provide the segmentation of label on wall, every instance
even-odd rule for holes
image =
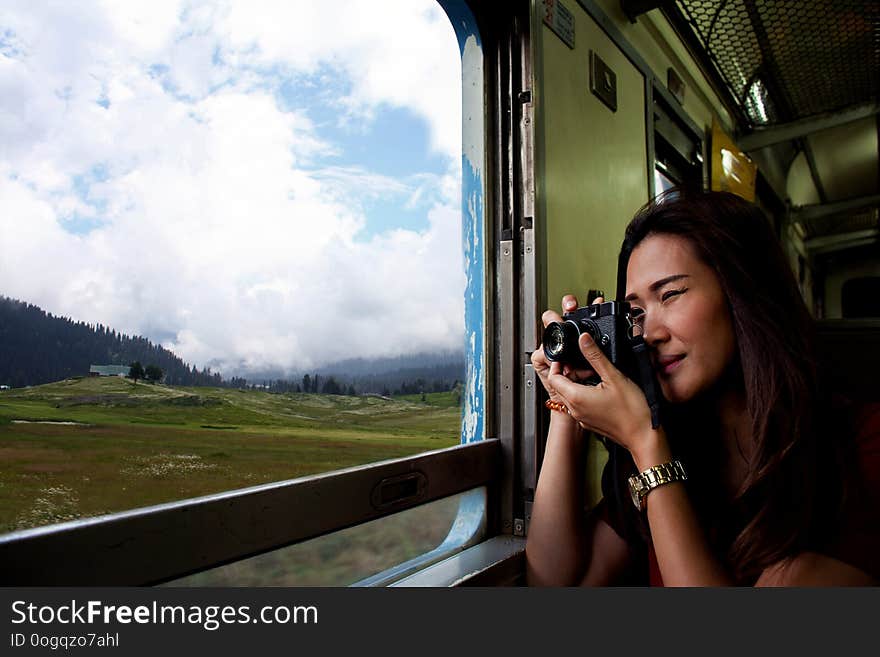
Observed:
[[[575,46],[575,22],[574,15],[558,0],[543,0],[544,9],[543,22],[573,50]]]

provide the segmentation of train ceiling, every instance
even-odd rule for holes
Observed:
[[[805,240],[821,239],[824,243],[851,234],[879,234],[880,170],[878,151],[878,128],[880,113],[880,1],[868,0],[620,0],[623,8],[635,21],[635,15],[659,7],[687,44],[737,119],[736,135],[739,146],[749,153],[782,161],[785,172],[800,164],[809,170],[817,198],[805,202],[792,194],[789,199],[796,206],[793,218],[803,231]]]
[[[683,18],[750,127],[775,125],[877,104],[880,87],[880,2],[860,0],[676,0],[680,23]]]

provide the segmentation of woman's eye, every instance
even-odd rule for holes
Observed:
[[[681,294],[685,292],[686,288],[675,290],[671,290],[664,292],[661,298],[662,301],[667,301],[668,299]]]

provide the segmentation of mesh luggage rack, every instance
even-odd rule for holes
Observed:
[[[746,123],[752,127],[772,125],[877,102],[880,76],[880,3],[873,1],[841,0],[679,0],[666,6],[666,14],[682,33],[688,30],[704,56],[739,108]]]

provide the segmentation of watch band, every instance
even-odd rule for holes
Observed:
[[[687,481],[687,473],[679,459],[668,462],[654,466],[638,474],[630,476],[628,481],[632,500],[638,510],[644,510],[648,493],[659,486],[677,481]]]

